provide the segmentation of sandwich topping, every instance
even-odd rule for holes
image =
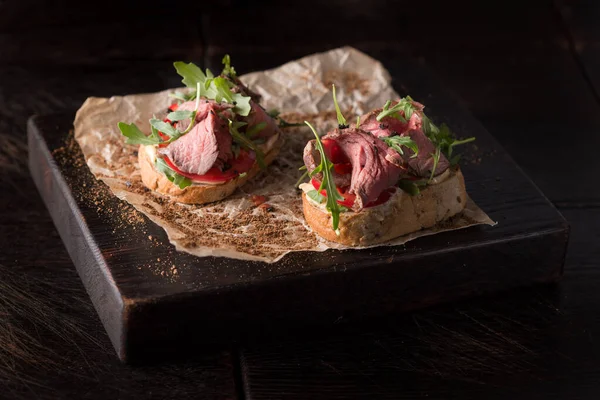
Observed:
[[[361,129],[381,139],[388,145],[393,143],[395,137],[409,137],[416,145],[420,153],[413,157],[415,152],[411,149],[401,156],[413,175],[423,178],[440,175],[449,168],[450,164],[444,154],[440,154],[437,163],[435,159],[436,147],[423,131],[424,109],[423,105],[408,97],[394,102],[388,102],[383,108],[375,110],[362,117]]]
[[[227,106],[222,106],[216,102],[201,102],[196,112],[194,127],[185,135],[164,147],[160,148],[158,152],[169,159],[179,170],[190,174],[203,175],[214,166],[223,171],[226,163],[233,158],[232,145],[232,139],[228,127],[228,119],[233,117]],[[178,109],[194,111],[194,102],[185,102]],[[184,126],[192,122],[188,121],[181,121],[178,125],[184,122]]]
[[[376,200],[385,189],[395,185],[404,169],[403,165],[396,162],[390,162],[388,158],[395,158],[399,153],[387,146],[384,142],[364,131],[354,128],[336,129],[321,138],[326,156],[334,165],[333,169],[334,179],[337,187],[355,197],[354,203],[349,207],[359,212],[366,205]],[[309,174],[312,174],[316,163],[314,159],[317,155],[313,150],[314,146],[310,143],[305,149],[304,158]],[[313,180],[321,177],[317,174],[313,174]]]
[[[273,146],[281,132],[277,123],[258,103],[260,96],[248,89],[238,78],[235,70],[231,65],[229,55],[223,58],[224,69],[218,77],[208,69],[204,72],[192,63],[175,62],[174,65],[187,89],[186,93],[176,92],[170,95],[177,101],[170,106],[167,115],[162,119],[153,118],[149,121],[151,133],[147,136],[134,124],[118,123],[122,134],[127,137],[126,143],[153,146],[157,148],[154,159],[156,169],[164,174],[169,180],[182,189],[193,184],[221,184],[246,173],[257,163],[261,168],[265,167],[263,157]]]
[[[457,140],[445,124],[438,128],[423,112],[424,106],[408,96],[395,101],[388,101],[383,107],[358,118],[355,126],[349,127],[339,108],[333,86],[333,97],[338,119],[338,128],[319,138],[309,141],[304,150],[303,159],[314,190],[307,191],[307,196],[316,203],[322,203],[327,198],[327,209],[333,216],[333,229],[337,231],[339,218],[336,213],[352,210],[356,212],[385,203],[399,189],[411,195],[417,195],[423,186],[437,182],[445,176],[450,167],[459,161],[459,157],[452,154],[454,146],[470,142],[476,138]],[[326,177],[323,171],[323,157],[330,165],[330,174]],[[330,206],[332,196],[336,198],[339,207]],[[324,190],[325,186],[331,189]]]

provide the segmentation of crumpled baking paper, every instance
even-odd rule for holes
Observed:
[[[136,154],[137,146],[126,145],[117,127],[118,122],[134,122],[143,130],[149,130],[148,120],[154,115],[162,115],[173,100],[167,95],[178,88],[174,88],[156,93],[101,98],[89,97],[78,111],[74,122],[75,138],[81,148],[88,166],[95,177],[105,182],[115,195],[131,204],[165,230],[171,243],[179,250],[199,256],[216,256],[273,263],[291,251],[324,251],[331,248],[344,249],[349,247],[327,241],[315,234],[305,222],[301,209],[301,196],[295,185],[302,172],[297,170],[302,164],[302,149],[313,134],[306,128],[286,128],[284,134],[286,141],[277,160],[264,172],[238,190],[235,194],[219,203],[207,205],[191,205],[169,204],[168,208],[157,193],[142,194],[132,189],[142,184]],[[277,108],[283,115],[298,121],[307,119],[323,134],[337,125],[331,94],[331,83],[336,84],[338,102],[347,117],[360,115],[372,109],[380,107],[388,100],[400,97],[392,88],[389,72],[377,61],[349,46],[327,52],[311,55],[270,70],[241,75],[241,80],[263,97],[261,103],[267,110]],[[419,237],[480,224],[495,224],[470,198],[466,208],[458,218],[453,218],[452,224],[419,231],[376,246],[396,246]],[[266,219],[265,212],[252,201],[252,195],[264,195],[273,210]],[[235,222],[233,226],[211,223],[215,218]]]

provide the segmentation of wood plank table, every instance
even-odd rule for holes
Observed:
[[[592,22],[599,12],[584,2],[530,2],[526,4],[507,2],[483,6],[476,1],[439,7],[436,3],[375,2],[370,8],[338,2],[279,5],[272,1],[256,3],[231,1],[222,6],[197,6],[184,16],[162,3],[161,13],[139,12],[138,22],[127,24],[135,10],[110,1],[88,14],[69,0],[72,12],[49,6],[32,7],[32,0],[7,1],[0,5],[0,105],[0,329],[0,399],[200,398],[237,399],[376,398],[507,398],[594,399],[600,396],[600,355],[594,342],[600,331],[600,257],[600,189],[595,180],[600,163],[595,151],[600,143],[600,111],[592,76],[598,31]],[[28,116],[76,109],[86,97],[160,90],[178,84],[170,63],[175,58],[188,59],[213,68],[224,50],[231,52],[239,71],[271,67],[301,55],[342,45],[350,44],[380,59],[400,79],[393,67],[408,57],[432,69],[505,148],[564,215],[572,228],[563,281],[557,286],[541,286],[376,320],[326,335],[318,333],[273,341],[267,331],[263,342],[254,341],[188,361],[139,367],[121,366],[26,169],[25,124]],[[159,24],[162,17],[196,27],[141,33],[149,24]],[[589,38],[590,45],[577,51],[577,37]],[[260,18],[277,20],[272,33]],[[247,31],[238,26],[236,14],[245,16]]]

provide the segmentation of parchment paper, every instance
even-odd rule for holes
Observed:
[[[268,262],[275,262],[291,251],[323,251],[330,248],[343,249],[348,247],[326,241],[311,231],[303,218],[300,193],[294,186],[301,173],[298,169],[302,164],[302,149],[312,135],[307,128],[287,128],[284,132],[286,142],[279,156],[269,169],[241,188],[232,196],[219,203],[200,206],[175,204],[154,193],[144,193],[136,157],[137,146],[126,145],[117,127],[118,122],[134,122],[143,130],[149,130],[148,120],[154,115],[162,116],[173,100],[167,96],[177,88],[155,93],[87,99],[77,113],[74,123],[75,137],[93,174],[106,183],[115,195],[127,201],[163,228],[176,249],[200,256],[216,256]],[[323,134],[337,125],[330,90],[331,82],[336,84],[338,100],[347,117],[359,115],[383,105],[387,100],[399,97],[390,84],[390,75],[380,63],[368,56],[350,47],[346,47],[313,55],[288,63],[275,69],[243,75],[240,79],[263,97],[261,103],[266,109],[278,108],[286,118],[298,121],[308,119]],[[452,219],[451,224],[415,232],[378,246],[399,245],[419,237],[480,224],[495,224],[470,198],[466,208],[461,215]],[[269,213],[254,204],[251,195],[265,195],[273,211]]]

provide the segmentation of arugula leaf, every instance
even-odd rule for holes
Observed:
[[[168,123],[158,119],[154,118],[153,118],[149,120],[150,124],[150,125],[159,131],[171,137],[180,135],[180,132],[175,128]]]
[[[272,109],[268,111],[267,110],[267,115],[268,115],[272,118],[276,118],[280,115],[280,111],[276,109]]]
[[[234,105],[233,112],[242,116],[246,116],[251,112],[250,97],[238,93],[234,93],[230,90],[236,85],[228,79],[221,77],[215,77],[210,70],[206,69],[206,74],[198,67],[192,63],[187,64],[183,62],[175,62],[174,65],[179,75],[183,77],[182,82],[188,87],[197,89],[195,95],[187,100],[201,96],[214,100],[218,102],[224,101]],[[186,96],[180,96],[182,99]]]
[[[180,61],[178,61],[173,64],[178,74],[183,77],[182,83],[184,83],[187,87],[196,89],[198,83],[204,84],[207,79],[207,77],[202,71],[199,67],[192,63],[187,64]]]
[[[386,137],[382,137],[383,141],[390,147],[397,151],[399,154],[403,155],[404,153],[401,147],[402,145],[410,149],[415,153],[410,157],[413,158],[417,157],[419,149],[416,143],[408,136],[402,136],[398,135],[396,136]]]
[[[194,111],[187,111],[181,110],[179,111],[175,111],[168,114],[167,117],[170,121],[180,121],[193,118],[193,117],[195,113]]]
[[[248,116],[251,110],[251,106],[250,103],[251,97],[247,96],[244,96],[240,93],[232,93],[233,100],[232,104],[234,104],[233,112],[239,115],[244,116]]]
[[[407,97],[400,99],[397,104],[390,108],[391,101],[387,101],[384,106],[381,113],[376,117],[376,121],[381,121],[384,117],[390,116],[399,120],[405,123],[412,115],[415,109],[412,103],[413,99],[409,96],[405,96]],[[399,112],[402,111],[403,115]]]
[[[339,235],[339,215],[341,211],[341,207],[336,201],[344,199],[339,192],[333,180],[331,169],[333,169],[333,163],[328,160],[319,136],[313,126],[306,121],[303,122],[312,130],[316,140],[316,147],[320,154],[321,160],[320,165],[312,171],[311,176],[322,172],[322,180],[319,189],[319,193],[325,188],[327,196],[326,209],[332,214],[332,226],[337,235]]]
[[[437,166],[439,162],[441,152],[441,148],[439,147],[437,147],[435,152],[432,155],[434,162],[434,163],[433,167],[431,171],[431,175],[428,181],[429,183],[434,177],[434,176]]]
[[[425,134],[432,142],[446,157],[455,163],[458,163],[458,157],[452,157],[455,145],[456,146],[469,143],[475,140],[475,137],[465,138],[467,139],[457,140],[454,135],[446,124],[442,124],[439,128],[423,113],[423,130]]]
[[[148,137],[150,137],[157,140],[161,142],[163,142],[163,140],[159,134],[158,130],[155,127],[151,126],[151,135]]]
[[[179,174],[170,168],[164,160],[158,156],[156,159],[155,166],[157,170],[165,175],[169,181],[170,181],[181,189],[183,189],[188,186],[192,184],[191,180]]]
[[[146,136],[135,124],[136,123],[127,124],[123,122],[119,122],[118,127],[122,134],[127,137],[126,144],[133,144],[154,145],[159,144],[161,140],[157,133],[153,131],[150,136]]]
[[[251,150],[255,152],[257,159],[258,164],[262,170],[267,167],[264,161],[264,156],[261,150],[249,139],[246,136],[239,132],[239,128],[248,124],[244,122],[235,122],[229,119],[229,130],[232,136],[233,140],[240,144],[241,146]]]
[[[400,180],[398,183],[399,188],[405,192],[412,196],[416,196],[420,193],[420,189],[418,185],[410,180]]]
[[[456,140],[452,142],[448,145],[448,149],[447,153],[448,157],[451,157],[454,146],[465,144],[471,142],[475,140],[475,137],[471,137],[466,139],[460,140]]]
[[[332,91],[334,104],[336,111],[339,129],[343,129],[348,128],[347,122],[345,118],[341,112],[336,96],[335,86],[336,85],[332,84]]]
[[[420,114],[422,121],[423,132],[429,138],[436,148],[436,152],[432,155],[434,158],[434,169],[432,172],[431,180],[441,153],[445,155],[450,161],[451,165],[455,165],[460,159],[456,156],[452,157],[454,147],[460,145],[474,141],[475,137],[457,140],[446,124],[442,124],[439,128],[421,110]],[[382,110],[376,118],[379,121],[388,116],[398,119],[405,122],[417,111],[413,104],[414,101],[409,95],[404,98],[400,99],[398,103],[390,108],[391,101],[387,101]],[[384,139],[389,146],[393,147],[389,140]]]
[[[224,78],[220,77],[216,77],[211,80],[211,84],[208,89],[209,92],[214,87],[214,97],[215,101],[220,102],[224,100],[228,103],[232,104],[234,103],[233,94],[230,90],[230,86],[231,82]]]
[[[247,128],[246,133],[246,134],[249,138],[253,138],[259,133],[266,128],[267,124],[265,121],[264,121],[257,124]]]
[[[223,58],[222,61],[222,65],[223,63],[224,67],[222,71],[222,75],[230,76],[230,77],[234,78],[237,76],[235,68],[231,66],[231,61],[230,57],[227,53]]]
[[[170,143],[178,139],[189,132],[196,123],[196,116],[199,105],[200,97],[196,96],[195,108],[194,111],[179,110],[168,114],[167,118],[173,121],[179,121],[187,119],[191,119],[188,126],[184,131],[180,131],[168,123],[155,118],[149,120],[153,133],[156,129],[156,135],[159,131],[170,136],[168,140],[164,143]],[[200,83],[197,83],[197,91],[199,91]]]
[[[222,77],[216,77],[211,79],[207,79],[201,88],[200,86],[199,95],[219,102],[224,101],[234,105],[232,111],[236,114],[243,116],[247,116],[251,112],[250,98],[249,96],[245,96],[240,93],[234,93],[230,90],[235,86],[232,82]]]
[[[306,195],[313,200],[318,203],[321,204],[325,198],[325,197],[315,190],[312,190],[308,192],[307,191]]]

